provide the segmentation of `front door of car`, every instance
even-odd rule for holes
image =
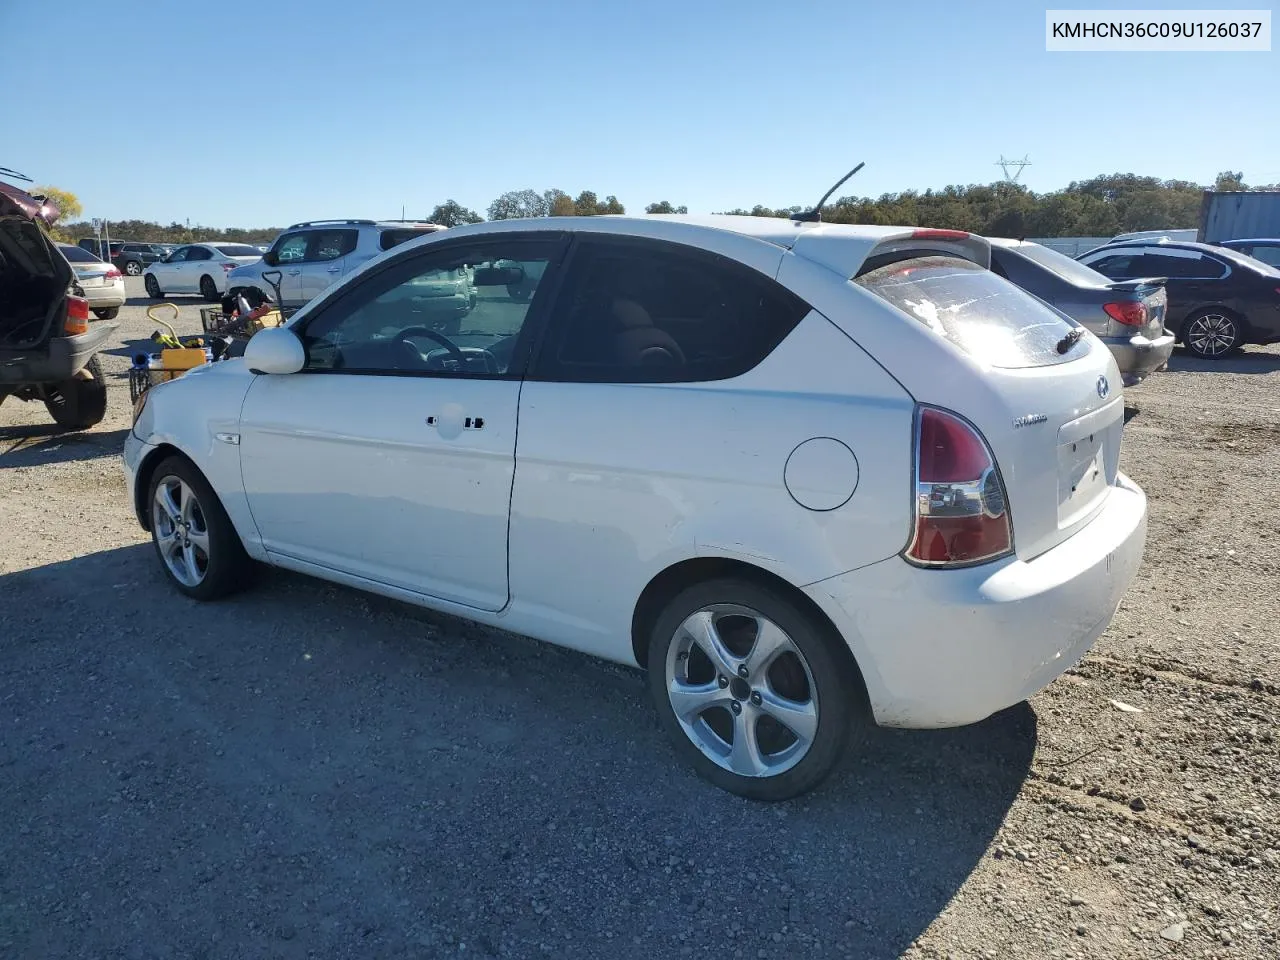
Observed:
[[[175,250],[170,257],[155,266],[153,270],[162,291],[166,293],[180,292],[185,289],[182,285],[187,257],[192,247],[184,246]]]
[[[306,257],[310,234],[309,230],[300,232],[284,234],[277,239],[269,252],[275,261],[273,265],[263,262],[262,273],[279,272],[280,299],[284,305],[296,306],[305,302],[301,291],[301,270]],[[264,281],[263,290],[270,293],[275,299],[275,291]]]
[[[319,229],[310,232],[305,257],[299,267],[300,300],[305,303],[318,296],[328,287],[339,280],[345,272],[344,267],[345,258],[355,250],[359,232],[354,229]]]
[[[433,244],[398,257],[356,282],[297,327],[308,355],[304,369],[293,375],[258,375],[243,402],[239,447],[246,494],[263,545],[280,563],[322,574],[332,571],[484,610],[501,610],[508,598],[507,541],[521,377],[545,306],[545,280],[529,301],[511,298],[506,289],[520,269],[476,271],[484,285],[463,326],[467,333],[449,337],[439,332],[438,311],[457,309],[456,298],[437,297],[440,276],[505,257],[531,268],[555,261],[564,244],[558,238],[507,236],[469,243]]]

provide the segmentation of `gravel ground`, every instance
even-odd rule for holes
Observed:
[[[266,572],[257,588],[232,602],[199,607],[169,590],[124,500],[118,453],[128,423],[127,356],[152,331],[135,279],[106,368],[112,378],[109,420],[85,434],[58,434],[41,407],[8,401],[0,409],[0,911],[0,956],[11,957],[807,957],[1277,957],[1280,950],[1280,647],[1277,641],[1280,350],[1254,348],[1217,367],[1176,356],[1169,369],[1131,393],[1123,466],[1149,492],[1152,514],[1146,561],[1113,626],[1082,664],[1033,700],[965,730],[923,733],[882,732],[823,789],[785,806],[756,806],[706,786],[679,765],[659,729],[639,673],[286,573]],[[181,329],[198,330],[197,301],[185,300]]]

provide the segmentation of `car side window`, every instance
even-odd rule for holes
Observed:
[[[213,257],[210,251],[202,247],[197,246],[188,247],[188,250],[186,258],[188,262],[209,260]]]
[[[178,247],[169,258],[167,262],[172,263],[185,262],[191,248],[187,247]]]
[[[353,251],[357,245],[358,234],[356,230],[343,229],[339,230],[320,230],[312,232],[306,249],[305,260],[313,262],[324,262],[340,258]]]
[[[276,242],[274,250],[278,264],[301,262],[305,259],[310,235],[306,232],[284,235]]]
[[[726,379],[746,372],[766,357],[809,312],[809,307],[773,280],[731,260],[690,247],[655,241],[583,239],[573,257],[557,301],[546,344],[541,350],[535,374],[538,379],[589,382],[690,382]]]
[[[1246,251],[1241,251],[1254,258],[1270,265],[1280,267],[1280,246],[1255,246]]]
[[[558,244],[552,241],[505,238],[481,243],[423,250],[362,279],[309,320],[300,332],[307,356],[304,369],[311,372],[486,377],[518,376],[522,372],[528,337],[526,324]]]
[[[1189,256],[1166,253],[1148,254],[1148,269],[1152,276],[1162,276],[1178,279],[1219,279],[1226,275],[1226,267],[1218,261],[1202,254]]]
[[[1054,276],[1042,267],[1011,251],[992,249],[992,271],[1027,291],[1042,298],[1051,297],[1057,284]]]
[[[1142,254],[1112,254],[1087,264],[1094,269],[1112,279],[1130,279],[1139,278],[1150,271],[1144,271],[1143,258]]]

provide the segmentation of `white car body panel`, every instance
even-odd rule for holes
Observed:
[[[730,380],[675,384],[622,384],[311,374],[254,377],[239,360],[223,361],[155,389],[126,443],[125,466],[131,495],[145,460],[170,444],[191,458],[217,491],[252,557],[632,664],[631,628],[637,600],[653,577],[682,560],[717,557],[750,564],[802,590],[828,616],[861,667],[877,722],[926,728],[972,722],[1026,697],[1073,664],[1106,625],[1142,559],[1146,499],[1117,469],[1123,403],[1119,375],[1109,351],[1090,334],[1065,364],[1015,370],[984,367],[944,339],[848,279],[869,253],[909,241],[912,228],[802,225],[759,218],[598,218],[494,222],[453,229],[396,246],[396,255],[459,237],[542,229],[652,237],[720,253],[783,283],[813,309],[757,367]],[[911,430],[917,402],[948,407],[977,425],[993,450],[1008,490],[1016,554],[965,569],[921,570],[898,555],[910,541],[914,484]],[[294,327],[383,258],[366,262],[294,316]],[[987,247],[975,238],[941,244],[980,262]],[[1096,466],[1098,473],[1076,497],[1067,489]],[[822,441],[817,459],[792,454],[814,439]],[[1041,412],[1045,419],[1020,427],[1015,418]],[[857,461],[852,473],[841,466],[842,447]],[[479,414],[485,428],[470,431],[460,424]],[[1082,455],[1064,452],[1093,435]]]
[[[263,546],[271,554],[339,570],[404,589],[494,612],[507,604],[507,535],[520,381],[515,380],[339,375],[256,377],[244,399],[239,428],[243,485]],[[464,425],[474,416],[484,419],[480,430]]]

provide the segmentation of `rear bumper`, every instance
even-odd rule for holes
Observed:
[[[883,726],[930,728],[957,726],[975,722],[1033,695],[1080,660],[1109,624],[1142,560],[1148,513],[1144,493],[1121,473],[1102,510],[1085,527],[1063,543],[1029,561],[1007,560],[960,570],[931,570],[914,567],[897,557],[806,587],[806,592],[829,615],[850,646],[862,670],[874,717]]]
[[[91,309],[105,309],[121,307],[126,303],[127,298],[124,281],[121,279],[105,286],[84,288],[86,298]]]
[[[1167,333],[1157,338],[1150,339],[1141,334],[1130,337],[1102,338],[1113,355],[1122,376],[1123,385],[1127,387],[1135,385],[1166,363],[1172,353],[1176,339],[1174,335]]]
[[[67,379],[83,368],[92,356],[117,328],[117,324],[95,323],[87,333],[77,336],[52,338],[43,351],[0,351],[0,384],[7,385],[30,383],[52,383]]]

